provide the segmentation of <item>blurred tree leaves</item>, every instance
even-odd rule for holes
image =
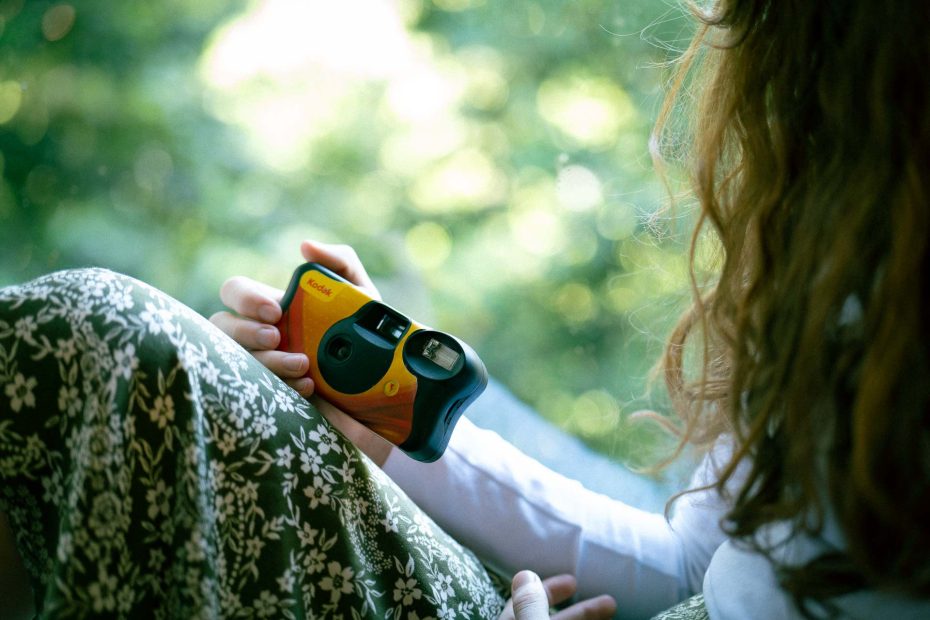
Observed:
[[[688,24],[674,4],[661,2],[434,0],[269,0],[250,2],[57,2],[1,0],[0,10],[0,285],[68,266],[102,265],[142,278],[207,314],[217,309],[216,288],[228,275],[243,273],[283,287],[299,259],[297,241],[309,237],[354,244],[394,306],[471,341],[497,376],[549,418],[615,457],[641,465],[655,455],[656,429],[629,421],[631,411],[662,403],[644,395],[647,374],[689,293],[681,221],[660,214],[667,199],[648,158],[647,142],[667,74],[659,67],[687,34]]]

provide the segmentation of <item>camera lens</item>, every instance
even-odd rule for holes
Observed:
[[[334,360],[338,362],[344,362],[351,356],[353,348],[352,343],[344,337],[339,336],[332,339],[327,346],[326,350],[329,356]]]

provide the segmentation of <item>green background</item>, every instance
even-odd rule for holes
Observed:
[[[648,138],[670,74],[667,64],[687,41],[690,23],[673,1],[325,0],[106,2],[1,1],[0,7],[0,286],[65,267],[101,265],[144,279],[207,315],[219,309],[217,289],[229,275],[246,274],[282,288],[299,260],[298,241],[307,237],[355,246],[390,304],[424,322],[461,336],[479,351],[493,374],[546,417],[612,457],[638,466],[649,462],[670,445],[656,425],[629,418],[638,408],[663,406],[661,390],[647,394],[647,379],[669,329],[687,302],[687,210],[664,212],[669,200],[648,155]]]

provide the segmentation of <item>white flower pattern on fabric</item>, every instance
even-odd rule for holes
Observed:
[[[173,398],[169,395],[159,396],[156,397],[149,411],[149,415],[152,421],[156,423],[159,428],[164,428],[168,423],[173,421],[175,416]]]
[[[148,302],[145,304],[146,310],[141,313],[140,318],[147,324],[148,330],[151,334],[156,335],[162,333],[169,334],[173,334],[176,328],[172,321],[172,315],[170,311],[158,308],[152,303]]]
[[[422,595],[422,591],[417,587],[418,583],[417,579],[411,578],[406,579],[400,578],[395,582],[394,597],[394,601],[402,601],[403,605],[411,605],[414,600],[419,600]]]
[[[14,333],[16,339],[25,341],[29,343],[33,342],[32,335],[38,327],[38,325],[34,317],[30,316],[25,316],[16,321],[14,325],[15,332]]]
[[[17,373],[14,377],[12,383],[8,383],[5,388],[5,394],[10,400],[10,407],[14,412],[18,412],[24,407],[34,408],[36,403],[35,396],[33,391],[37,384],[37,380],[33,377],[26,378],[22,373]]]
[[[327,569],[329,574],[320,581],[320,586],[322,590],[331,592],[331,601],[336,604],[343,594],[350,594],[353,590],[353,582],[354,570],[350,567],[344,567],[338,562],[333,561],[327,564]]]
[[[332,486],[328,484],[319,476],[314,476],[312,485],[304,488],[304,493],[310,501],[309,506],[311,510],[316,508],[319,504],[330,504],[330,499],[329,494],[332,490]]]

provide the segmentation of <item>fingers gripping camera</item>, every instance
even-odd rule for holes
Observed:
[[[281,335],[280,350],[305,353],[310,359],[309,377],[313,379],[318,394],[399,447],[414,458],[427,462],[436,460],[444,451],[454,426],[467,406],[477,398],[487,385],[488,377],[485,366],[471,347],[451,335],[420,325],[387,305],[372,299],[351,283],[319,264],[307,262],[295,271],[281,304],[284,314],[278,325]]]

